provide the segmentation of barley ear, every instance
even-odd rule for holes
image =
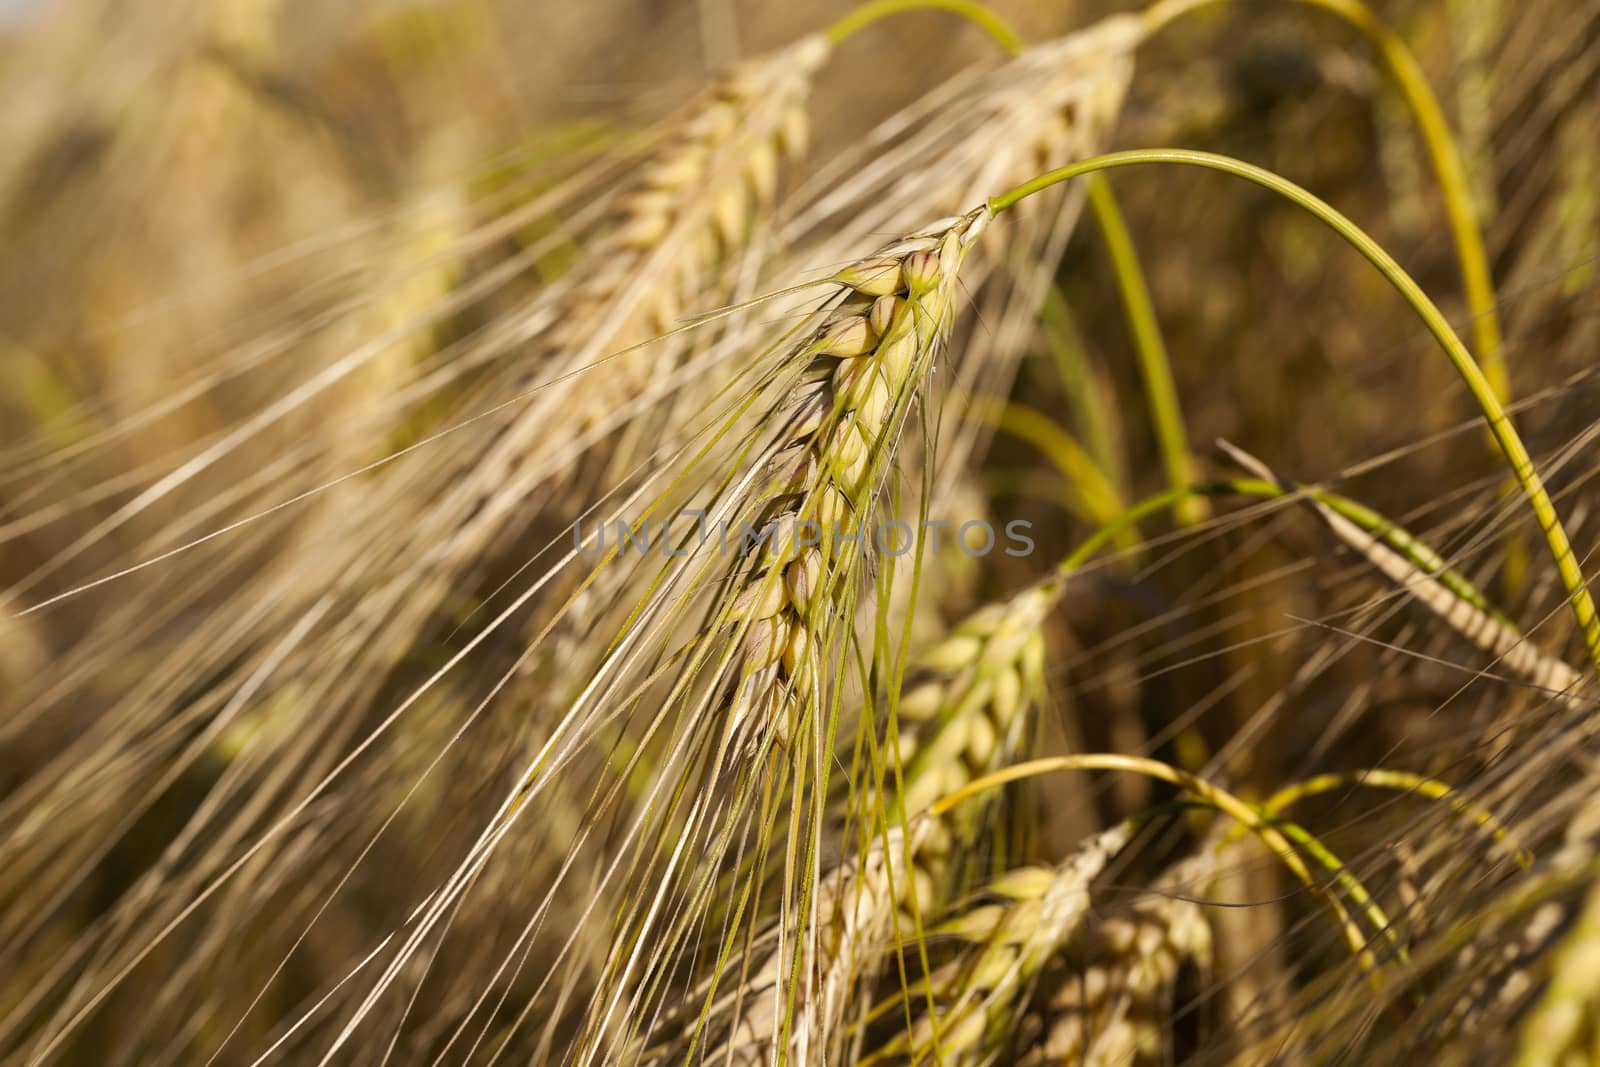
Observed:
[[[1552,694],[1569,695],[1582,683],[1582,675],[1566,663],[1542,651],[1514,629],[1440,559],[1404,530],[1389,523],[1375,531],[1364,528],[1334,507],[1317,490],[1303,488],[1277,475],[1258,459],[1224,440],[1217,443],[1241,467],[1263,480],[1279,485],[1285,493],[1301,498],[1331,532],[1440,619],[1456,633],[1522,679]],[[1419,552],[1433,565],[1426,570],[1417,559]],[[1394,546],[1403,545],[1411,550],[1409,555]]]
[[[1133,824],[1124,823],[1085,839],[1067,859],[1053,868],[1014,872],[1001,881],[1007,904],[978,906],[941,924],[935,932],[970,943],[970,949],[930,977],[935,1009],[923,1012],[909,1030],[894,1037],[874,1056],[887,1062],[967,1064],[992,1063],[1025,1006],[1044,967],[1081,928],[1091,908],[1091,883],[1133,836]]]
[[[832,631],[871,534],[863,528],[910,403],[945,346],[958,299],[957,274],[964,257],[988,224],[986,209],[938,224],[840,272],[835,278],[845,295],[816,331],[792,350],[790,359],[808,369],[783,403],[806,416],[786,423],[783,437],[770,448],[763,494],[753,505],[766,538],[764,549],[738,565],[737,590],[725,619],[737,629],[739,671],[726,722],[723,751],[754,753],[773,740],[786,747],[796,727],[817,711]]]

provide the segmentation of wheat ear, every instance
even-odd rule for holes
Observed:
[[[727,1030],[725,1042],[706,1053],[707,1063],[727,1062],[748,1067],[778,1063],[787,1037],[788,1063],[809,1063],[837,1037],[860,973],[890,946],[898,900],[915,881],[906,879],[902,861],[926,848],[943,849],[943,828],[937,819],[925,814],[881,833],[861,856],[834,869],[818,883],[815,895],[819,928],[814,950],[794,937],[785,938],[785,949],[770,952],[740,989],[726,999],[741,1009]],[[795,946],[808,957],[801,961],[799,986],[791,991],[786,978],[795,971]],[[648,1062],[663,1064],[682,1057],[681,1042]],[[792,1026],[788,1021],[790,999],[793,1003]]]
[[[738,65],[709,92],[676,139],[646,165],[634,189],[621,200],[615,225],[586,260],[594,271],[568,299],[555,344],[593,359],[605,354],[600,348],[618,349],[678,328],[685,309],[696,310],[715,268],[738,257],[754,227],[774,206],[785,158],[792,163],[804,154],[808,140],[805,107],[815,73],[831,51],[825,38],[815,34],[770,55]],[[579,393],[578,425],[600,420],[648,383],[661,357],[656,351],[623,356],[624,372],[603,373]]]
[[[609,216],[563,282],[513,317],[489,343],[504,347],[526,342],[532,351],[513,376],[494,381],[496,402],[527,395],[465,449],[460,465],[445,465],[408,491],[429,498],[420,518],[388,555],[409,560],[420,554],[426,566],[420,575],[413,562],[404,576],[405,614],[432,607],[509,525],[530,526],[529,501],[535,489],[565,472],[606,442],[613,467],[627,459],[616,429],[661,399],[650,392],[685,337],[677,333],[646,348],[637,347],[678,325],[682,309],[706,303],[718,267],[738,257],[754,227],[773,207],[785,156],[799,157],[807,140],[804,108],[815,72],[830,52],[825,40],[814,36],[736,67],[693,104],[656,151],[642,162],[632,185],[611,201]],[[399,597],[402,592],[382,586],[374,597]],[[362,526],[382,527],[384,518],[367,516]],[[572,448],[574,438],[591,442],[588,449]],[[551,434],[554,424],[569,428],[569,433]],[[373,614],[383,619],[390,611],[374,607]],[[364,555],[354,567],[372,568]]]
[[[955,310],[957,271],[990,218],[983,209],[935,224],[843,269],[834,279],[846,292],[812,335],[792,349],[787,362],[804,365],[798,379],[778,403],[773,421],[782,427],[767,449],[750,507],[761,533],[754,553],[733,567],[734,589],[722,617],[733,633],[728,655],[734,667],[717,765],[730,753],[739,760],[763,751],[773,740],[787,747],[797,725],[817,711],[833,630],[849,609],[847,594],[874,535],[860,517],[868,514],[916,391],[944,348]],[[915,852],[927,834],[896,829],[875,841],[857,864],[836,870],[819,884],[814,901],[815,931],[794,941],[802,953],[793,1041],[802,1059],[832,1036],[861,964],[860,946],[880,942],[873,932],[891,923],[896,911],[888,886],[904,886],[906,879],[891,875],[892,857]],[[783,1048],[775,1028],[788,1014],[758,1001],[736,1019],[729,1048]],[[780,997],[780,977],[798,965],[788,950],[770,955],[757,979],[737,996]]]
[[[1214,855],[1207,854],[1181,865],[1122,913],[1109,916],[1089,929],[1083,960],[1068,963],[1049,978],[1049,988],[1040,997],[1041,1034],[1018,1061],[1020,1067],[1043,1067],[1047,1064],[1126,1065],[1152,1065],[1165,1062],[1165,1024],[1181,966],[1188,964],[1207,971],[1212,962],[1212,932],[1199,905],[1174,893],[1195,893],[1194,863],[1214,867]]]
[[[1387,578],[1406,591],[1465,640],[1493,658],[1494,662],[1548,693],[1564,699],[1571,696],[1583,682],[1583,676],[1567,663],[1544,652],[1481,602],[1476,602],[1441,580],[1446,565],[1429,551],[1427,555],[1438,562],[1432,570],[1425,570],[1415,560],[1384,541],[1402,539],[1408,547],[1417,543],[1409,534],[1389,524],[1371,532],[1330,506],[1313,490],[1306,490],[1276,474],[1266,464],[1243,450],[1222,440],[1218,444],[1236,463],[1260,479],[1277,485],[1287,494],[1298,495],[1336,537],[1368,561]]]
[[[786,421],[767,463],[756,501],[762,548],[743,570],[727,620],[739,624],[739,674],[727,721],[727,742],[764,741],[770,728],[782,744],[819,693],[826,631],[873,535],[864,521],[914,394],[946,344],[956,304],[958,267],[989,221],[988,211],[981,209],[916,234],[846,268],[835,277],[848,294],[792,358],[810,362],[782,405]]]
[[[843,300],[788,358],[806,369],[778,405],[783,426],[766,459],[753,502],[764,532],[752,565],[736,564],[737,591],[722,616],[735,628],[730,654],[738,673],[728,705],[722,751],[748,755],[773,737],[787,744],[797,712],[818,693],[822,643],[860,554],[851,552],[834,563],[834,536],[864,506],[913,392],[943,343],[953,311],[955,271],[987,218],[977,211],[906,239],[841,271],[835,279],[847,290]],[[740,1008],[724,1044],[711,1055],[740,1063],[761,1062],[786,1046],[791,1015],[783,1004],[786,974],[801,975],[792,993],[800,1016],[792,1039],[802,1051],[825,1039],[859,964],[857,948],[895,914],[887,886],[905,881],[887,874],[894,857],[921,844],[921,832],[905,837],[898,826],[874,843],[856,863],[837,869],[818,883],[814,898],[815,928],[809,938],[787,936],[732,996]]]
[[[1015,746],[1015,738],[1032,700],[1043,684],[1044,640],[1039,628],[1057,602],[1057,586],[1036,584],[1007,599],[981,607],[959,623],[946,639],[917,656],[915,671],[896,709],[900,726],[898,755],[905,773],[904,808],[914,814],[996,766],[996,753]]]
[[[924,1013],[907,1032],[896,1035],[871,1057],[871,1062],[942,1063],[949,1065],[991,1064],[1001,1051],[995,1039],[1007,1033],[1024,1008],[1044,967],[1081,927],[1091,907],[1091,883],[1133,836],[1133,824],[1124,823],[1085,839],[1068,859],[1053,868],[1020,868],[1001,877],[990,888],[1004,902],[981,905],[942,923],[931,932],[969,942],[972,948],[928,977],[935,1004],[945,1004],[933,1014]]]

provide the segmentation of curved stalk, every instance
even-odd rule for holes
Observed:
[[[1296,203],[1333,230],[1377,268],[1419,316],[1445,352],[1473,396],[1528,502],[1553,558],[1592,663],[1600,671],[1600,618],[1563,524],[1523,442],[1486,375],[1435,304],[1401,266],[1363,230],[1329,204],[1289,180],[1264,169],[1227,156],[1181,149],[1151,149],[1113,153],[1081,161],[1039,176],[987,202],[992,213],[1002,212],[1030,195],[1070,179],[1120,167],[1153,164],[1198,166],[1248,180]]]
[[[1203,778],[1154,759],[1113,753],[1094,753],[1035,759],[1017,764],[977,779],[943,798],[929,809],[936,817],[977,794],[1012,782],[1061,771],[1086,770],[1110,770],[1134,773],[1172,784],[1245,825],[1311,890],[1321,896],[1345,933],[1346,939],[1365,970],[1376,978],[1377,962],[1365,938],[1337,896],[1317,880],[1293,846],[1276,825],[1253,806]]]
[[[1501,401],[1509,399],[1510,387],[1490,267],[1470,185],[1458,145],[1438,100],[1410,48],[1360,0],[1294,0],[1337,15],[1368,38],[1378,52],[1417,123],[1444,200],[1472,322],[1474,345],[1492,390]],[[1160,0],[1145,11],[1145,23],[1152,34],[1182,15],[1224,0]]]
[[[1023,49],[1022,39],[1000,16],[975,0],[873,0],[843,16],[824,32],[830,45],[837,45],[861,30],[885,18],[904,12],[918,10],[936,10],[951,13],[967,20],[985,32],[1010,54],[1015,55]]]

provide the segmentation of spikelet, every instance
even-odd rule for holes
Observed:
[[[992,886],[1001,903],[979,905],[942,923],[932,932],[968,942],[972,948],[928,977],[939,1005],[936,1018],[923,1013],[908,1031],[891,1038],[875,1055],[885,1063],[971,1065],[993,1063],[1023,1011],[1045,966],[1080,929],[1091,907],[1091,883],[1132,837],[1132,825],[1124,823],[1087,838],[1068,859],[1053,868],[1026,868],[1009,872]]]
[[[990,217],[985,208],[939,224],[853,264],[837,276],[851,294],[793,354],[794,360],[812,360],[782,406],[791,413],[768,459],[757,521],[761,542],[753,566],[743,567],[729,618],[740,626],[739,675],[724,734],[729,744],[762,744],[773,730],[781,744],[821,689],[826,629],[875,532],[865,520],[910,401],[946,343],[955,307],[958,268]]]
[[[990,218],[985,208],[942,221],[838,272],[846,297],[789,356],[805,369],[777,406],[785,415],[778,438],[764,454],[757,498],[751,501],[760,535],[749,560],[734,563],[735,587],[725,616],[737,643],[718,765],[729,752],[738,761],[760,752],[773,740],[787,746],[796,723],[817,706],[833,626],[874,534],[859,517],[868,513],[911,400],[943,348],[955,307],[957,270]],[[741,1003],[726,1041],[735,1062],[761,1062],[776,1051],[777,1031],[787,994],[796,949],[804,954],[792,1033],[800,1063],[834,1038],[861,969],[888,938],[901,896],[916,879],[889,873],[903,849],[915,853],[934,833],[936,822],[920,817],[903,843],[898,826],[875,840],[862,857],[824,877],[816,892],[816,922],[769,956],[739,994]]]
[[[956,80],[925,103],[885,123],[885,129],[908,125],[919,131],[891,149],[872,144],[874,157],[846,179],[819,183],[826,192],[798,211],[778,242],[802,249],[794,258],[806,280],[812,265],[852,259],[859,234],[911,230],[934,212],[954,212],[992,192],[1103,148],[1118,114],[1132,74],[1134,51],[1145,33],[1139,18],[1121,15],[1032,49],[996,70]],[[1032,333],[1003,325],[973,335],[974,359],[961,359],[953,368],[951,393],[959,397],[1002,394]],[[614,384],[631,380],[633,371],[612,364],[657,367],[663,358],[659,343],[638,356],[626,355],[608,363],[577,399],[587,422],[623,407],[628,397]],[[997,265],[1005,247],[1039,239],[1036,213],[1024,208],[1018,220],[994,219],[991,228],[1006,227],[1009,238],[980,242],[984,253],[963,278],[974,289]],[[940,493],[948,492],[949,472],[961,470],[974,438],[983,434],[982,421],[950,416],[938,424],[960,440],[941,442]],[[583,610],[572,613],[575,627],[586,624],[589,613],[614,602],[626,568],[611,568],[584,597]],[[1070,232],[1081,205],[1079,192],[1070,189],[1060,210],[1049,213],[1047,227],[1057,244]],[[1036,286],[1004,297],[1008,321],[1013,312],[1029,322],[1040,295]],[[1028,248],[1029,278],[1036,283],[1048,279],[1050,259],[1040,262],[1044,249]],[[861,293],[883,297],[885,280],[866,277]],[[629,236],[659,230],[662,222],[629,225]],[[583,288],[608,300],[603,280]],[[564,310],[564,317],[580,323],[591,316]],[[773,275],[774,285],[800,280],[786,275]],[[576,307],[600,306],[581,294]],[[763,627],[751,636],[765,643],[769,636]],[[997,323],[1001,317],[985,309],[984,320]],[[782,647],[771,643],[767,655],[782,655]],[[619,330],[613,349],[630,339]],[[803,479],[804,471],[783,472]],[[584,350],[589,360],[602,353]],[[566,660],[563,648],[552,657]]]

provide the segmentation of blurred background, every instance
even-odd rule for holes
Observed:
[[[497,274],[566,222],[521,208],[653,129],[728,65],[821,29],[854,6],[841,0],[503,0],[173,0],[3,0],[0,4],[0,724],[0,802],[19,821],[81,738],[126,729],[110,709],[229,625],[251,626],[255,577],[269,571],[338,587],[320,567],[363,535],[338,523],[356,482],[262,513],[429,437],[475,395],[449,386],[399,405],[467,339],[507,318],[572,260],[569,247]],[[1236,441],[1298,481],[1324,481],[1431,538],[1517,620],[1549,620],[1562,594],[1519,513],[1505,537],[1504,476],[1456,376],[1415,318],[1370,266],[1295,208],[1261,190],[1201,171],[1136,169],[1112,175],[1166,337],[1188,437],[1209,476],[1238,474],[1211,442]],[[1368,766],[1403,748],[1420,770],[1478,773],[1510,742],[1498,732],[1536,702],[1527,692],[1460,676],[1465,644],[1417,610],[1359,615],[1383,581],[1291,511],[1113,567],[1048,625],[1056,655],[1040,750],[1149,749],[1195,768],[1226,752],[1233,782],[1265,792],[1295,770]],[[1536,458],[1564,460],[1551,480],[1583,555],[1596,545],[1593,429],[1600,400],[1600,3],[1591,0],[1375,0],[1374,9],[1415,52],[1456,136],[1489,254],[1518,421]],[[1365,227],[1412,273],[1465,335],[1472,327],[1442,199],[1415,125],[1366,38],[1315,6],[1263,0],[1208,7],[1173,23],[1144,46],[1110,148],[1181,145],[1246,158],[1308,187]],[[1051,306],[1028,341],[1009,399],[1042,413],[1091,452],[1126,501],[1160,489],[1165,480],[1121,297],[1098,230],[1080,224],[1056,271]],[[269,701],[245,733],[206,738],[206,759],[167,778],[156,759],[132,773],[163,796],[130,830],[90,778],[79,794],[100,820],[70,861],[83,875],[44,897],[21,873],[4,882],[0,1014],[27,1023],[34,987],[150,868],[248,741],[293,742]],[[993,41],[968,24],[931,11],[888,20],[842,44],[813,91],[811,175],[963,69],[1004,62]],[[944,622],[1035,577],[1089,532],[1072,486],[1036,435],[1000,431],[966,472],[991,513],[1035,522],[1039,560],[999,560],[941,585],[932,611]],[[359,953],[384,912],[381,881],[354,898],[262,1016],[258,1035]],[[1148,787],[1125,782],[1108,791],[1069,786],[1041,819],[1045,852],[1148,800]],[[1032,43],[1080,29],[1128,4],[994,0],[991,6]],[[373,709],[455,647],[443,623],[396,668]],[[120,1001],[75,1053],[101,1063],[141,1011],[138,997]],[[230,663],[217,662],[146,703],[171,710],[205,706]],[[466,694],[453,692],[408,742],[402,769],[437,750]],[[435,863],[428,834],[412,826],[385,861],[392,872]],[[250,517],[249,528],[83,591],[78,589]],[[1544,647],[1578,664],[1582,648],[1563,617],[1537,631]],[[16,855],[54,854],[50,826],[19,823]],[[502,734],[473,743],[485,766],[526,729],[512,711]],[[157,713],[124,737],[130,753],[171,723]],[[336,372],[313,401],[279,413],[281,398]],[[1343,826],[1341,854],[1363,855],[1374,828]],[[152,964],[145,992],[155,997],[181,960]],[[1314,659],[1350,627],[1359,633],[1332,663]],[[1190,730],[1170,730],[1178,708],[1199,708]],[[1088,378],[1063,381],[1063,351]]]

